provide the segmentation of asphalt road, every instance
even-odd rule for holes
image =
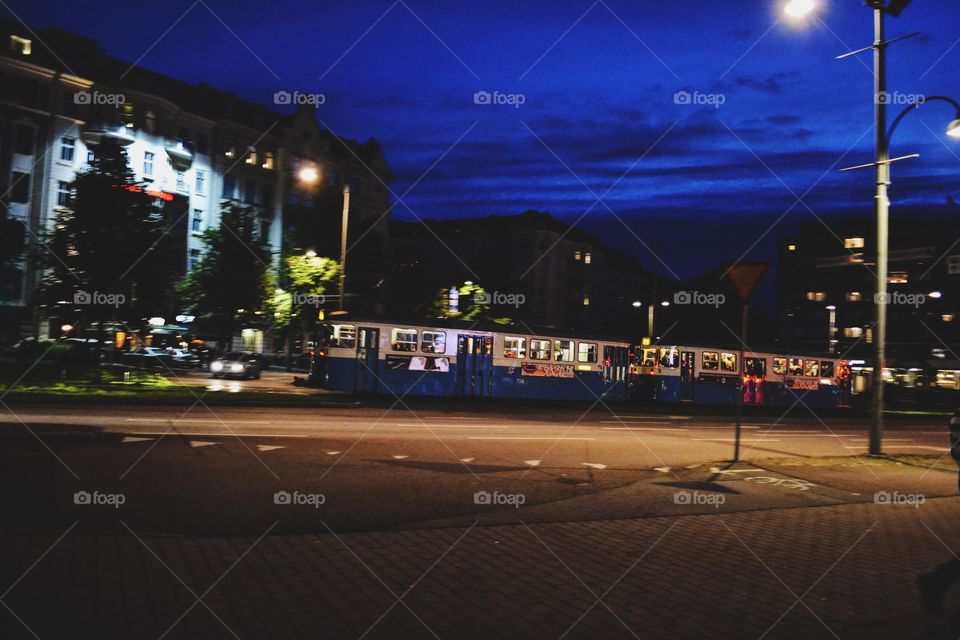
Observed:
[[[277,531],[310,532],[454,526],[479,520],[485,523],[608,519],[652,515],[867,501],[874,491],[921,490],[928,496],[956,494],[956,473],[918,467],[912,475],[905,466],[853,458],[856,473],[833,477],[802,461],[861,455],[867,450],[866,422],[843,415],[747,418],[743,432],[743,465],[730,469],[734,430],[730,417],[656,414],[637,411],[515,405],[453,406],[420,401],[411,409],[401,406],[325,408],[125,407],[13,407],[0,416],[0,498],[5,503],[3,528],[56,528],[77,520],[87,529],[121,530],[128,525],[141,532],[223,535],[260,532],[277,520]],[[947,431],[941,418],[891,420],[885,442],[887,453],[938,458],[948,451]],[[90,505],[74,495],[91,494]]]

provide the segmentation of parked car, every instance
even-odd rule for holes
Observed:
[[[174,367],[185,368],[196,368],[200,366],[200,359],[188,349],[182,348],[170,348],[166,350],[172,357],[172,363]]]
[[[227,352],[222,356],[212,361],[210,365],[211,377],[231,377],[260,379],[264,362],[262,354],[249,352]]]
[[[173,356],[165,349],[154,347],[142,347],[133,351],[123,354],[121,361],[125,364],[142,368],[169,368],[173,366]]]

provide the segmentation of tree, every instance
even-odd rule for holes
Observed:
[[[155,197],[147,193],[145,185],[136,181],[123,148],[108,142],[98,146],[89,168],[78,174],[70,187],[73,195],[69,207],[59,210],[39,256],[39,262],[44,274],[35,294],[35,301],[52,313],[83,321],[101,321],[109,319],[137,318],[165,313],[172,308],[174,285],[182,265],[178,259],[178,245],[182,251],[182,239],[173,238]]]
[[[471,282],[466,282],[457,289],[457,310],[451,309],[451,290],[444,288],[437,292],[427,312],[428,318],[455,318],[470,322],[484,320],[494,320],[489,317],[490,305],[489,297],[485,290],[480,286]]]
[[[18,283],[22,276],[19,266],[25,247],[26,229],[23,223],[10,215],[8,209],[0,203],[0,299],[6,299],[19,297],[19,290]]]
[[[191,313],[197,317],[198,324],[217,334],[228,349],[238,328],[268,326],[275,288],[269,247],[261,240],[258,216],[252,208],[230,203],[225,205],[219,227],[208,229],[201,237],[205,247],[203,258],[178,285],[178,290]]]
[[[297,330],[302,333],[311,332],[317,319],[320,308],[325,305],[327,286],[336,280],[340,271],[338,262],[330,258],[317,256],[311,251],[304,255],[289,256],[282,263],[281,281],[287,289],[277,288],[274,299],[274,310],[275,324],[279,327],[285,327],[285,351],[290,367],[294,334]]]

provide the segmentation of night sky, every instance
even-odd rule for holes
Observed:
[[[446,218],[545,210],[597,233],[619,248],[652,262],[645,244],[664,258],[660,269],[685,277],[742,255],[783,215],[783,219],[746,257],[770,258],[774,240],[798,222],[872,210],[872,172],[838,173],[836,169],[873,160],[871,54],[836,62],[833,57],[872,42],[872,16],[861,0],[820,0],[820,12],[802,24],[788,22],[780,0],[516,2],[247,2],[232,0],[97,3],[17,0],[8,4],[10,16],[40,27],[55,25],[97,39],[111,54],[187,81],[206,83],[268,105],[276,90],[322,92],[326,100],[317,113],[322,123],[341,136],[379,140],[396,175],[397,219]],[[894,102],[915,94],[960,96],[960,15],[956,0],[915,0],[900,17],[887,20],[890,37],[921,30],[922,36],[892,46],[889,77]],[[945,103],[930,103],[908,117],[894,139],[892,154],[921,153],[921,158],[894,166],[893,211],[943,204],[948,196],[960,198],[960,144],[942,134],[953,114]],[[477,91],[522,94],[523,105],[473,103]],[[685,91],[703,104],[676,104],[676,92]],[[794,201],[809,190],[803,205]]]

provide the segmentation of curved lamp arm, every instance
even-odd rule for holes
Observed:
[[[952,105],[956,111],[956,118],[960,120],[960,102],[945,96],[930,96],[921,101],[915,102],[905,108],[893,121],[886,134],[886,139],[888,144],[895,130],[905,116],[910,112],[931,101],[941,101],[946,102]]]

